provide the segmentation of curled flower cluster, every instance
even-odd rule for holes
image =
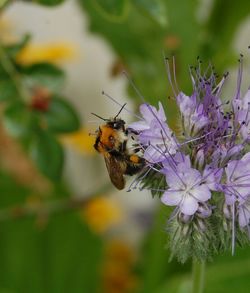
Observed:
[[[147,163],[147,170],[137,178],[136,185],[140,184],[141,189],[146,188],[151,189],[153,194],[159,193],[163,204],[174,207],[167,226],[170,238],[170,246],[173,256],[177,256],[180,261],[185,262],[190,256],[199,260],[210,259],[215,253],[231,248],[234,253],[236,240],[240,245],[248,241],[250,236],[250,151],[249,147],[250,135],[250,89],[242,98],[240,94],[243,66],[242,55],[239,61],[239,69],[236,93],[229,101],[221,101],[221,91],[228,74],[224,75],[219,81],[212,66],[208,67],[204,74],[200,68],[190,68],[190,73],[193,89],[191,96],[186,95],[178,90],[177,84],[172,82],[170,74],[169,78],[176,100],[180,115],[181,135],[174,133],[168,125],[162,104],[159,102],[158,110],[153,106],[145,103],[140,106],[141,120],[128,125],[130,130],[138,135],[138,144]],[[167,60],[167,69],[171,68]]]

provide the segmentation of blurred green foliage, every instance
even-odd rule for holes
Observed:
[[[52,180],[59,180],[61,176],[63,165],[63,149],[56,136],[60,134],[76,131],[80,127],[80,122],[77,113],[61,94],[65,80],[65,75],[63,71],[54,65],[46,63],[41,63],[29,65],[21,65],[16,62],[16,57],[22,48],[28,44],[30,37],[24,36],[23,40],[16,44],[9,46],[1,45],[0,50],[1,59],[0,70],[0,99],[4,104],[4,110],[2,120],[4,126],[8,133],[19,140],[25,149],[42,173]]]
[[[0,245],[0,257],[1,261],[0,274],[0,292],[23,292],[28,293],[41,292],[83,292],[83,288],[88,292],[96,292],[100,279],[99,271],[102,258],[102,250],[103,244],[101,239],[92,233],[79,217],[78,213],[74,212],[62,213],[51,216],[47,214],[20,220],[11,219],[7,222],[2,222],[0,226],[0,232],[1,236]],[[7,174],[1,172],[0,175],[1,199],[0,197],[1,208],[21,204],[32,192],[28,189],[20,186]],[[68,193],[61,188],[57,188],[56,193],[62,198],[69,197]]]
[[[210,12],[205,19],[197,19],[197,12],[201,2],[197,0],[178,1],[170,0],[123,0],[119,1],[111,0],[104,1],[78,0],[79,6],[89,18],[89,30],[103,37],[114,50],[118,60],[133,79],[147,101],[156,104],[159,99],[165,104],[170,119],[174,119],[176,114],[173,102],[167,101],[167,97],[172,94],[166,75],[163,55],[175,56],[177,80],[180,88],[190,94],[191,84],[188,74],[188,66],[194,62],[199,54],[204,61],[212,61],[220,73],[237,60],[232,48],[234,38],[239,26],[250,13],[248,0],[230,1],[214,0]],[[100,280],[100,266],[103,260],[103,239],[93,234],[78,216],[77,212],[69,212],[50,216],[44,225],[38,226],[34,218],[19,220],[10,220],[0,224],[0,292],[98,292]],[[42,173],[49,178],[55,186],[61,186],[51,198],[69,197],[69,193],[60,181],[64,161],[63,149],[57,138],[58,134],[68,133],[79,129],[80,123],[76,110],[63,98],[62,91],[66,77],[63,71],[55,65],[44,63],[23,66],[16,63],[16,55],[31,40],[27,35],[18,43],[11,46],[0,45],[0,101],[4,108],[2,115],[2,123],[10,135],[19,140],[23,148]],[[154,215],[154,224],[145,239],[136,271],[140,281],[137,293],[189,292],[191,285],[190,264],[180,266],[176,261],[168,262],[169,256],[167,248],[165,227],[166,209],[162,208]],[[236,256],[227,255],[219,256],[207,268],[205,292],[245,292],[250,286],[250,249],[236,251]],[[1,209],[25,203],[32,191],[19,184],[11,175],[1,170],[0,177],[1,196],[0,201]],[[63,0],[37,0],[32,2],[47,6],[62,4]],[[140,104],[141,100],[129,86],[128,90],[131,96]],[[2,1],[3,5],[11,5],[11,1]]]

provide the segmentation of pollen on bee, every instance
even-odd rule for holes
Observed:
[[[131,155],[130,157],[130,161],[134,163],[139,163],[139,157],[136,155]]]

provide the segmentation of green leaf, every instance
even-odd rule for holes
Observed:
[[[202,54],[208,59],[212,58],[217,69],[225,70],[225,67],[229,67],[227,65],[238,59],[234,54],[233,41],[235,38],[240,25],[250,16],[249,4],[248,0],[233,1],[229,4],[222,0],[218,0],[214,2],[210,16],[206,24],[202,42]],[[243,51],[246,48],[242,48]]]
[[[33,131],[37,124],[37,120],[35,115],[28,109],[26,105],[21,102],[17,101],[8,106],[4,111],[3,120],[4,127],[5,127],[9,134],[17,138],[22,138],[22,137],[30,135],[32,131]]]
[[[17,57],[16,56],[19,52],[21,50],[27,45],[31,38],[32,37],[28,34],[25,34],[20,41],[11,45],[7,46],[6,47],[5,49],[9,56],[13,58]]]
[[[168,22],[167,19],[167,15],[166,6],[163,0],[134,0],[133,3],[139,10],[143,11],[156,22],[162,26],[166,26]]]
[[[124,21],[127,17],[129,9],[129,0],[119,0],[121,1],[113,0],[108,0],[104,1],[98,0],[93,0],[92,2],[93,6],[100,16],[101,16],[106,20],[112,22],[120,22]]]
[[[40,87],[44,87],[51,91],[52,92],[59,92],[61,91],[65,81],[65,75],[63,71],[54,65],[47,63],[38,63],[40,64],[35,64],[30,66],[24,67],[20,67],[20,70],[24,75],[23,81],[25,85],[31,88],[36,86]]]
[[[207,263],[205,270],[205,280],[204,293],[219,293],[223,292],[232,293],[238,292],[241,293],[246,292],[246,288],[250,288],[250,281],[249,277],[250,271],[250,248],[242,250],[237,250],[236,255],[232,256],[231,254],[224,255],[216,258],[216,260],[212,263]],[[165,279],[165,281],[159,286],[158,290],[154,290],[155,293],[173,292],[174,293],[186,292],[190,292],[191,286],[191,265],[189,269],[189,274],[187,273],[181,274],[179,273]],[[180,264],[178,268],[181,268]]]
[[[47,132],[40,129],[34,135],[31,139],[29,146],[29,153],[31,157],[41,172],[45,175],[52,180],[60,180],[62,172],[63,164],[64,160],[64,156],[62,147],[55,138],[54,136]]]
[[[87,11],[90,22],[90,30],[103,36],[109,43],[117,54],[139,90],[145,98],[148,103],[157,104],[159,100],[168,103],[166,108],[169,120],[176,119],[176,113],[175,102],[167,101],[167,97],[173,94],[168,82],[162,51],[164,51],[167,56],[175,54],[176,58],[176,72],[179,88],[184,91],[193,87],[189,79],[188,66],[194,62],[198,54],[199,44],[199,38],[196,37],[199,33],[199,25],[196,19],[197,0],[180,1],[170,0],[161,2],[165,7],[165,11],[169,12],[167,29],[149,18],[142,9],[137,9],[131,0],[130,9],[127,19],[123,22],[115,25],[101,17],[97,14],[92,1],[88,0],[79,0],[84,12]],[[129,94],[141,104],[142,100],[129,85]],[[175,48],[167,47],[167,38],[175,39],[177,44]]]
[[[62,4],[64,1],[65,0],[34,0],[31,2],[35,2],[45,6],[54,6]]]
[[[69,102],[68,103],[65,99],[58,97],[60,96],[52,96],[51,100],[49,104],[49,110],[44,113],[43,117],[45,121],[46,125],[50,131],[58,133],[62,133],[76,131],[80,126],[80,121],[77,115],[77,114]]]
[[[97,292],[101,280],[100,275],[100,266],[103,252],[102,245],[102,240],[91,232],[81,221],[76,212],[69,212],[51,216],[48,219],[48,223],[41,227],[34,219],[24,219],[16,221],[9,221],[1,223],[0,230],[1,235],[0,250],[1,265],[0,268],[0,292],[18,292],[33,293],[72,292],[76,293],[85,292]],[[1,194],[1,197],[11,197],[12,193]],[[18,194],[20,198],[20,190]]]
[[[184,271],[187,269],[187,265],[180,266],[175,259],[170,262],[169,263],[170,253],[169,249],[166,244],[167,240],[167,232],[163,230],[166,223],[167,218],[169,218],[169,211],[166,212],[166,206],[161,206],[157,211],[154,216],[154,223],[152,228],[147,236],[145,244],[143,251],[141,267],[140,281],[141,287],[138,291],[141,293],[147,293],[156,292],[156,289],[160,287],[162,283],[166,281],[173,273],[178,272]],[[171,290],[168,292],[172,292]]]
[[[0,80],[0,101],[11,101],[17,98],[19,95],[14,84],[11,80]]]
[[[0,0],[0,9],[1,9],[7,4],[9,0]]]

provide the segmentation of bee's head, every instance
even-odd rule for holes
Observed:
[[[125,121],[119,118],[113,118],[115,119],[110,119],[107,123],[107,125],[113,129],[118,130],[124,130]]]

